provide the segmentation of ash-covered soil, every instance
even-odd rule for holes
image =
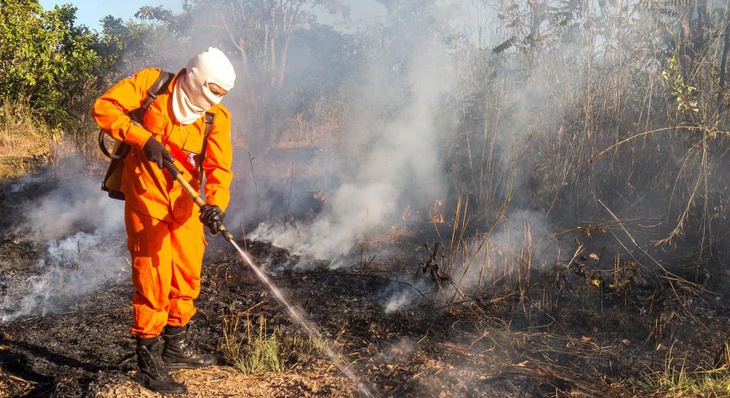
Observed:
[[[467,296],[455,295],[451,281],[433,268],[418,233],[384,239],[369,248],[376,254],[379,246],[389,255],[353,258],[347,267],[332,269],[324,261],[296,268],[297,257],[263,242],[240,242],[267,269],[274,284],[281,288],[291,303],[301,309],[342,356],[344,364],[378,397],[619,397],[653,396],[643,389],[650,374],[666,371],[669,357],[690,371],[722,360],[717,354],[728,336],[729,314],[725,299],[703,283],[640,268],[617,285],[597,276],[598,262],[589,256],[533,274],[528,290],[520,291],[498,281]],[[131,287],[122,270],[120,274],[79,297],[66,295],[47,312],[8,317],[0,325],[0,397],[158,397],[134,383],[129,376],[134,370],[133,339],[129,333]],[[219,366],[172,373],[189,388],[189,397],[360,397],[366,394],[336,368],[327,354],[291,354],[286,372],[245,375],[225,360],[225,320],[235,316],[265,319],[286,333],[302,334],[302,328],[291,320],[286,311],[227,243],[212,236],[204,267],[203,288],[194,322],[196,345],[219,356]],[[26,185],[22,191],[1,191],[3,213],[11,215],[2,221],[0,292],[8,309],[13,305],[6,299],[16,285],[28,284],[43,273],[44,248],[21,238],[13,227],[21,209],[19,195],[39,195],[46,183]],[[123,255],[115,261],[124,270],[126,260]],[[708,392],[708,396],[722,396],[722,392]]]

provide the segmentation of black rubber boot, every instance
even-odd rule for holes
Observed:
[[[186,387],[182,384],[177,382],[169,375],[162,362],[160,355],[162,348],[162,342],[158,337],[150,344],[142,344],[143,339],[138,339],[136,351],[139,371],[132,377],[145,387],[153,391],[161,393],[178,394],[182,394],[187,392]]]
[[[189,325],[185,327],[166,327],[162,336],[165,342],[165,345],[162,354],[162,359],[166,367],[171,369],[190,368],[197,368],[212,365],[216,363],[216,358],[210,354],[203,354],[197,353],[194,345],[190,339],[191,335]]]

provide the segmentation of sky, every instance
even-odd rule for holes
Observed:
[[[114,1],[84,0],[39,0],[42,7],[47,10],[53,9],[54,5],[71,4],[77,8],[77,25],[85,25],[94,30],[101,30],[100,20],[105,16],[110,15],[125,20],[133,18],[134,14],[143,6],[162,6],[165,8],[176,12],[182,9],[181,0],[136,0]]]
[[[125,20],[133,18],[135,13],[143,6],[162,6],[177,13],[182,10],[182,0],[136,0],[114,1],[84,0],[40,0],[40,4],[48,11],[58,4],[71,4],[77,7],[77,18],[76,25],[84,25],[94,30],[101,30],[100,20],[105,16],[110,15]],[[384,7],[371,0],[346,0],[345,2],[350,7],[352,19],[363,21],[373,21],[384,17]],[[325,16],[322,20],[323,23],[333,23]]]

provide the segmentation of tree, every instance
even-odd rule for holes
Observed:
[[[80,106],[84,101],[86,89],[98,58],[92,47],[96,38],[85,26],[74,26],[76,8],[69,5],[57,6],[52,10],[45,12],[36,0],[1,0],[0,5],[0,103],[7,101],[28,101],[33,108],[41,113],[46,121],[53,125],[59,125],[72,119],[81,119],[86,112]]]
[[[346,14],[346,9],[340,0],[287,0],[283,1],[263,0],[248,1],[242,0],[226,0],[221,2],[201,0],[201,4],[221,4],[218,12],[227,38],[240,55],[245,76],[263,78],[267,85],[275,90],[281,87],[285,73],[289,46],[293,33],[297,30],[312,27],[316,20],[315,15],[304,10],[305,5],[311,8],[321,7],[334,14]]]
[[[141,69],[152,66],[176,72],[186,55],[172,49],[180,48],[183,40],[172,32],[167,24],[150,21],[123,21],[110,15],[102,20],[102,34],[97,42],[96,50],[100,55],[105,65],[104,70],[109,73],[110,83],[114,83],[122,77]]]

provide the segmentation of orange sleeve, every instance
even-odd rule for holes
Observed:
[[[219,105],[211,132],[207,139],[207,145],[205,157],[203,163],[203,169],[205,176],[204,190],[207,204],[216,205],[225,211],[230,201],[230,193],[229,189],[233,177],[232,166],[231,121],[231,116],[228,110],[224,107]]]
[[[126,113],[141,106],[147,95],[147,91],[159,76],[161,70],[154,68],[149,68],[138,72],[134,75],[121,80],[95,101],[92,110],[92,115],[101,129],[117,140],[141,148],[152,135],[139,124],[132,122]]]

